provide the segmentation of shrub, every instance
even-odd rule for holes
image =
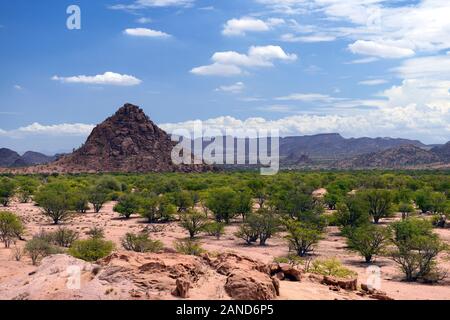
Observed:
[[[71,255],[76,258],[91,262],[93,262],[110,255],[114,248],[113,242],[97,238],[91,238],[93,239],[81,240],[75,241],[70,248],[68,252]]]
[[[248,216],[246,223],[251,230],[256,234],[259,239],[259,243],[261,246],[265,245],[267,240],[277,233],[279,229],[279,220],[272,212],[265,210],[260,210],[257,214],[253,214]]]
[[[65,247],[67,248],[71,246],[79,237],[79,233],[75,231],[71,230],[67,228],[60,228],[51,234],[52,240],[53,243],[61,247]]]
[[[213,222],[206,225],[205,224],[204,230],[209,236],[213,236],[217,238],[218,240],[224,234],[225,230],[225,224],[220,222]]]
[[[69,217],[70,213],[69,211],[71,207],[71,195],[66,185],[61,183],[50,183],[37,192],[35,199],[38,204],[43,210],[43,214],[51,219],[55,225],[62,221],[66,220]]]
[[[259,235],[258,234],[256,230],[247,224],[245,224],[240,226],[239,230],[235,233],[235,236],[241,239],[242,239],[249,245],[257,241]]]
[[[115,205],[113,210],[118,213],[123,217],[127,219],[129,219],[131,215],[138,212],[140,207],[140,199],[137,195],[133,194],[127,194],[120,197],[119,202]]]
[[[142,202],[142,204],[139,212],[142,217],[147,218],[149,223],[162,222],[166,222],[171,220],[176,211],[176,206],[172,205],[167,197],[161,197],[155,194],[151,194],[150,196],[145,198]]]
[[[88,201],[93,205],[95,213],[99,213],[104,204],[110,199],[109,196],[110,191],[104,187],[100,184],[90,189],[88,193]]]
[[[175,247],[176,251],[183,254],[190,255],[198,256],[203,253],[205,252],[205,251],[198,242],[197,242],[190,239],[188,240],[179,240],[175,242]]]
[[[5,248],[9,248],[11,243],[15,241],[15,239],[20,238],[24,231],[23,225],[21,221],[15,214],[8,212],[0,212],[0,239],[4,244]]]
[[[92,239],[103,239],[104,237],[104,229],[99,227],[95,227],[97,226],[93,227],[87,232],[85,233]]]
[[[206,226],[207,221],[203,214],[196,212],[191,211],[182,215],[180,225],[189,232],[189,235],[192,240],[198,233],[199,233],[204,230],[205,224]]]
[[[389,239],[389,230],[383,227],[379,227],[374,225],[367,225],[356,228],[352,231],[347,240],[347,244],[350,250],[357,252],[364,257],[367,263],[371,262],[374,255],[380,254],[387,244],[387,240]]]
[[[437,268],[436,258],[440,252],[448,250],[448,246],[440,240],[438,236],[432,232],[432,227],[430,222],[418,219],[410,219],[392,224],[393,234],[392,242],[396,248],[389,251],[388,255],[393,261],[397,263],[404,274],[407,281],[415,281],[419,280],[432,281],[438,279],[440,272]]]
[[[350,278],[356,276],[357,274],[349,269],[343,266],[340,261],[334,258],[335,259],[318,260],[314,260],[309,270],[312,273],[321,275],[326,276],[331,276],[341,278]]]
[[[184,191],[179,191],[174,193],[173,196],[173,200],[178,209],[178,212],[184,212],[188,210],[188,208],[192,208],[194,205],[194,201],[193,196],[190,192],[183,190]]]
[[[41,237],[37,236],[27,242],[25,246],[25,252],[30,256],[33,265],[37,265],[40,259],[41,259],[49,255],[59,253],[59,251],[49,242],[45,239]]]
[[[86,213],[89,208],[89,203],[88,196],[85,192],[81,190],[77,190],[72,197],[72,209],[79,213]]]
[[[150,239],[148,233],[144,232],[139,234],[127,233],[122,239],[122,245],[125,249],[129,251],[133,251],[142,253],[149,252],[158,252],[162,250],[164,246],[162,242],[158,240],[154,240]]]
[[[303,257],[314,250],[314,247],[322,237],[322,231],[315,226],[306,224],[298,221],[292,220],[286,220],[285,224],[288,234],[285,238],[287,239],[291,248],[301,257]]]

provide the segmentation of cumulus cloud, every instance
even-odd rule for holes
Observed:
[[[403,58],[412,56],[416,53],[412,49],[400,47],[379,42],[359,40],[349,45],[349,48],[352,53],[373,56],[383,58]]]
[[[228,36],[242,36],[249,32],[263,32],[271,30],[274,27],[279,25],[284,24],[284,20],[279,18],[271,18],[265,21],[251,17],[243,17],[239,19],[234,18],[227,21],[223,29],[222,34]]]
[[[191,73],[199,75],[217,75],[222,76],[237,75],[245,72],[241,68],[245,68],[272,67],[275,60],[291,62],[297,60],[297,55],[293,54],[287,54],[281,47],[271,45],[267,46],[251,46],[247,54],[244,54],[233,51],[219,52],[214,53],[211,59],[214,64],[198,67],[191,70]]]
[[[124,34],[131,36],[138,37],[160,38],[168,38],[172,36],[164,32],[150,29],[146,28],[129,28],[124,30]]]
[[[42,135],[65,136],[86,136],[90,134],[94,127],[94,125],[85,124],[77,123],[71,124],[63,123],[65,124],[47,125],[43,125],[39,123],[33,123],[33,124],[12,130],[0,130],[0,135],[16,138],[25,137],[31,137],[35,135]]]
[[[368,80],[361,81],[357,84],[369,86],[374,86],[383,84],[387,83],[387,80],[381,79],[372,79]]]
[[[241,93],[245,88],[245,84],[242,82],[237,82],[237,83],[230,85],[225,85],[218,87],[218,88],[214,90],[217,91],[223,92],[236,94],[237,93]]]
[[[104,74],[92,76],[81,75],[77,76],[65,77],[61,77],[56,75],[52,77],[52,80],[57,81],[64,83],[87,84],[103,85],[124,86],[133,86],[138,85],[143,81],[133,76],[124,74],[124,75],[112,72],[105,72]]]

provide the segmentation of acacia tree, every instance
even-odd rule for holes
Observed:
[[[43,214],[48,217],[52,219],[55,225],[64,220],[68,218],[70,214],[70,210],[72,203],[72,195],[69,188],[66,184],[62,183],[54,182],[56,183],[50,183],[39,190],[35,197],[35,200],[39,206],[43,209]]]
[[[140,207],[140,199],[138,195],[131,193],[133,194],[126,194],[121,197],[120,198],[118,202],[114,207],[114,211],[119,213],[119,214],[127,219],[129,219],[131,215],[138,212]]]
[[[15,185],[14,181],[8,178],[3,178],[0,182],[0,203],[5,207],[7,207],[9,203],[12,196],[14,195],[16,186]]]
[[[260,209],[263,207],[266,200],[266,184],[260,179],[253,179],[248,182],[248,187],[249,187],[251,191],[253,196],[256,198]]]
[[[237,200],[236,192],[229,188],[222,188],[211,191],[206,203],[207,206],[214,214],[217,222],[225,221],[226,224],[229,224],[230,220],[235,215],[237,206],[236,204]]]
[[[4,244],[5,248],[9,248],[11,243],[17,238],[21,238],[24,231],[23,225],[21,221],[15,214],[8,212],[0,212],[0,239]]]
[[[168,198],[164,196],[159,196],[153,193],[149,194],[151,195],[145,197],[142,201],[141,206],[139,212],[142,217],[147,218],[149,223],[161,222],[165,222],[170,220],[176,211],[176,207],[172,204],[170,202]]]
[[[190,239],[194,239],[197,234],[204,230],[205,227],[207,223],[207,221],[204,215],[198,212],[193,211],[189,211],[181,215],[181,220],[180,225],[184,228],[189,232]]]
[[[252,211],[252,205],[253,203],[251,193],[246,190],[241,190],[237,192],[236,203],[236,213],[241,215],[244,222],[246,219],[247,215],[251,213]]]
[[[109,200],[109,190],[104,187],[100,185],[97,185],[90,189],[88,193],[88,198],[89,202],[93,205],[95,213],[99,213],[104,204]]]
[[[301,257],[303,257],[314,250],[314,247],[322,237],[322,231],[316,226],[306,224],[302,222],[289,219],[284,224],[286,228],[288,234],[285,238],[288,240],[290,248],[294,250]]]
[[[370,216],[372,217],[375,224],[378,224],[380,219],[386,217],[390,216],[392,212],[392,198],[391,194],[388,190],[378,189],[372,189],[374,190],[369,190],[364,193],[364,198],[367,202]]]
[[[399,204],[398,209],[401,214],[402,214],[402,220],[406,220],[410,215],[410,214],[414,212],[414,210],[413,206],[409,203],[408,203],[403,202]]]
[[[360,253],[364,258],[366,263],[371,262],[374,255],[380,254],[386,246],[389,238],[389,231],[387,228],[381,227],[374,225],[365,225],[352,230],[352,231],[347,240],[347,244],[350,250]]]

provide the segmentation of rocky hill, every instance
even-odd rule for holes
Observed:
[[[428,151],[413,145],[407,145],[389,149],[380,152],[376,152],[360,155],[356,157],[344,160],[338,161],[332,167],[353,169],[362,168],[399,168],[428,166],[432,164],[438,164],[443,162],[441,157],[432,151]]]
[[[16,152],[6,148],[1,148],[0,151],[0,167],[9,167],[15,163],[16,161],[20,159],[20,155]]]
[[[440,157],[442,161],[450,163],[450,142],[447,142],[445,145],[441,146],[434,147],[431,151]]]
[[[95,127],[83,146],[72,153],[61,158],[49,166],[42,168],[42,170],[65,172],[170,172],[174,171],[189,172],[195,171],[197,172],[211,170],[211,167],[204,165],[184,165],[178,166],[172,163],[171,153],[175,143],[171,141],[170,136],[151,121],[139,107],[131,104],[126,104],[113,115]]]
[[[25,153],[21,156],[16,152],[9,149],[4,148],[0,150],[0,167],[7,167],[12,168],[23,167],[41,164],[45,164],[54,161],[56,158],[53,156],[48,156],[41,153],[29,151]]]

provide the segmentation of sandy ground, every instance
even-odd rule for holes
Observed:
[[[378,257],[373,264],[369,265],[362,262],[362,258],[355,254],[346,250],[345,241],[339,234],[337,227],[329,227],[324,238],[319,244],[312,258],[330,258],[335,257],[341,261],[344,265],[358,273],[359,283],[366,283],[371,274],[368,270],[368,266],[376,266],[380,268],[375,270],[381,274],[380,290],[384,291],[391,297],[395,299],[450,299],[450,278],[437,285],[431,285],[416,283],[407,283],[402,281],[402,275],[395,263],[386,258]],[[61,225],[78,231],[82,237],[86,237],[85,232],[95,226],[104,228],[106,238],[115,242],[118,248],[121,248],[120,239],[128,232],[138,232],[146,228],[154,228],[137,215],[127,220],[122,219],[112,210],[114,203],[108,203],[102,209],[100,213],[96,214],[92,210],[85,214],[75,214]],[[267,246],[261,247],[257,245],[249,246],[244,245],[242,240],[236,238],[233,234],[238,229],[238,222],[234,222],[226,228],[226,233],[220,240],[207,236],[199,236],[203,248],[211,252],[222,252],[226,251],[235,252],[266,263],[273,261],[274,257],[287,256],[288,248],[281,234],[269,240]],[[306,280],[302,282],[281,281],[281,299],[329,299],[346,298],[330,291],[328,287]],[[22,218],[26,226],[25,238],[29,239],[41,230],[53,230],[58,227],[51,225],[48,219],[41,214],[39,208],[30,203],[22,204],[14,202],[10,207],[0,209],[14,212]],[[28,257],[24,256],[20,262],[14,261],[12,249],[6,249],[0,246],[0,282],[9,281],[16,278],[24,277],[35,269]],[[192,290],[191,299],[206,299],[210,297],[226,297],[221,285],[226,280],[225,276],[215,274],[213,281],[200,282],[198,286]],[[151,238],[161,240],[168,248],[172,247],[175,240],[186,238],[188,234],[175,222],[167,224],[154,224],[155,228],[161,229],[151,233]],[[446,256],[442,256],[439,260],[441,269],[450,270],[450,259]],[[442,239],[450,243],[450,229],[437,230]],[[349,295],[347,299],[357,299],[356,295]],[[22,248],[25,242],[19,241],[17,245]],[[381,222],[386,224],[392,221],[385,220]]]

